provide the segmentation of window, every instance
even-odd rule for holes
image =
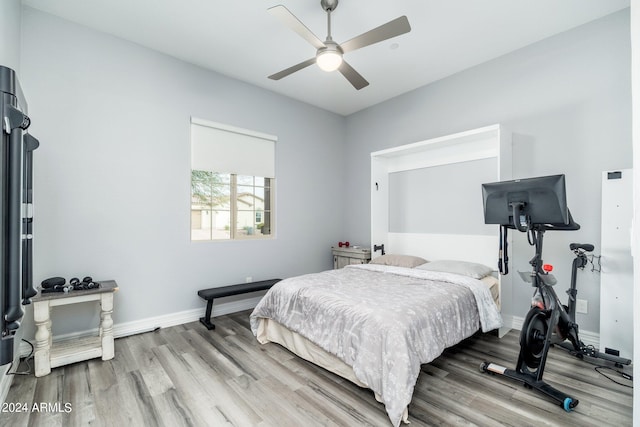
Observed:
[[[256,239],[273,237],[274,233],[275,137],[192,118],[191,125],[191,240],[215,240]]]

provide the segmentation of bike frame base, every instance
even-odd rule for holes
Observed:
[[[544,381],[540,380],[533,374],[510,369],[504,367],[490,362],[485,362],[480,366],[481,371],[493,374],[498,374],[523,383],[527,387],[538,391],[549,397],[569,413],[578,405],[579,401],[567,394],[555,388]]]
[[[596,349],[588,347],[582,347],[581,349],[577,349],[569,342],[561,342],[553,343],[553,345],[565,350],[570,354],[581,359],[586,356],[591,358],[604,360],[613,363],[617,368],[621,368],[625,365],[630,365],[632,360],[601,352]]]

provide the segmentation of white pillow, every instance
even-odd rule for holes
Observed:
[[[434,261],[420,265],[414,268],[430,271],[435,271],[453,273],[468,276],[477,279],[481,279],[489,275],[493,272],[492,268],[482,264],[464,261],[450,260],[436,260]]]
[[[412,268],[423,264],[427,262],[427,260],[416,256],[404,255],[387,254],[372,259],[369,264],[374,264]]]

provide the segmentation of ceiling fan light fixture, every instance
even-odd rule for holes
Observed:
[[[333,45],[329,43],[326,43],[326,48],[320,49],[317,53],[316,58],[316,62],[319,68],[327,72],[331,72],[337,70],[341,65],[343,60],[342,53],[337,45]]]
[[[286,25],[313,46],[316,50],[316,55],[306,60],[267,77],[273,80],[279,80],[293,73],[310,66],[315,62],[319,68],[327,72],[339,71],[357,91],[369,85],[369,84],[351,65],[343,60],[344,53],[351,52],[392,38],[409,32],[411,28],[406,16],[399,17],[351,39],[339,45],[331,37],[331,14],[337,7],[339,0],[321,0],[321,5],[327,15],[327,36],[324,42],[320,39],[283,5],[273,6],[267,10],[278,18]],[[398,46],[392,44],[392,49]]]

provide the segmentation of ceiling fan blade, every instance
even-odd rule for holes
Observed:
[[[344,42],[340,46],[344,53],[365,47],[409,32],[411,29],[407,16],[402,16],[389,22]]]
[[[279,19],[287,26],[298,34],[317,49],[325,47],[325,44],[294,15],[283,5],[277,5],[266,10]]]
[[[315,63],[317,59],[314,57],[286,69],[274,74],[269,76],[268,78],[274,80],[279,80],[295,72],[305,68]]]
[[[339,68],[340,73],[353,85],[355,89],[359,90],[369,85],[369,82],[362,77],[358,72],[347,63],[343,59],[343,61]]]

